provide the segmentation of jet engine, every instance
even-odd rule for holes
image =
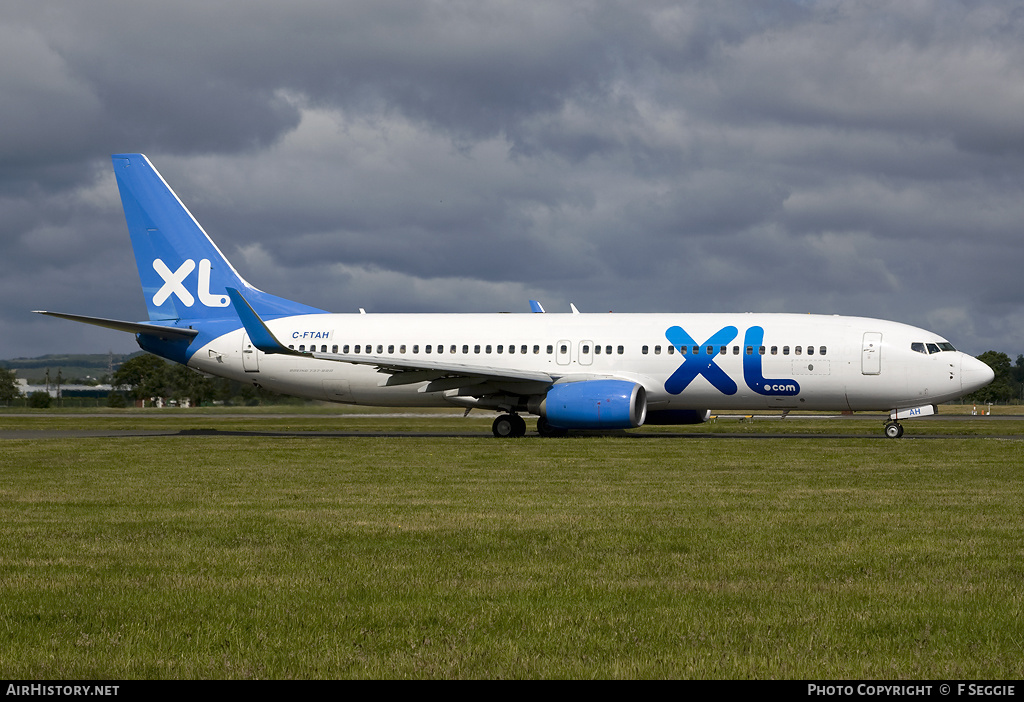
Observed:
[[[642,426],[647,413],[646,392],[642,385],[629,381],[609,379],[605,380],[593,380],[556,384],[543,396],[531,401],[529,409],[532,413],[540,415],[552,426],[564,429],[619,429]]]

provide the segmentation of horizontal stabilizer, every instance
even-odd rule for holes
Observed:
[[[96,317],[36,310],[36,313],[135,334],[144,334],[154,336],[161,339],[191,339],[198,335],[198,331],[191,328],[180,328],[140,322],[132,322]]]

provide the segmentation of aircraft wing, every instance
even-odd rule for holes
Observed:
[[[377,366],[380,370],[402,374],[409,372],[419,372],[420,380],[407,379],[409,383],[433,379],[425,376],[432,375],[437,378],[449,376],[482,377],[497,380],[508,380],[540,382],[550,384],[555,381],[556,377],[543,372],[516,370],[499,367],[481,366],[466,364],[415,360],[403,357],[320,353],[315,352],[310,354],[313,358],[357,364]],[[389,382],[388,384],[403,384]]]
[[[435,383],[435,387],[447,384],[471,384],[464,381],[471,379],[481,382],[528,382],[549,385],[555,382],[558,377],[542,372],[439,361],[380,355],[337,354],[295,350],[280,342],[237,289],[227,288],[228,295],[253,345],[265,353],[304,356],[325,360],[362,365],[371,365],[391,375],[384,385],[397,385],[450,379],[452,383]]]

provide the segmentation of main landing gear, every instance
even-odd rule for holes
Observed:
[[[502,414],[495,419],[492,425],[492,432],[494,436],[499,438],[514,437],[521,437],[525,435],[526,431],[526,422],[517,414]]]
[[[904,430],[901,424],[893,420],[889,420],[885,425],[884,432],[887,438],[899,438],[903,436]]]

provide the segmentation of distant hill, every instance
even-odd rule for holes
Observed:
[[[125,361],[144,352],[139,351],[131,354],[53,354],[30,358],[18,358],[7,360],[0,360],[0,366],[15,371],[18,377],[28,380],[32,384],[41,384],[44,380],[49,368],[51,381],[55,380],[59,370],[64,382],[83,381],[89,378],[98,380],[109,375]]]

